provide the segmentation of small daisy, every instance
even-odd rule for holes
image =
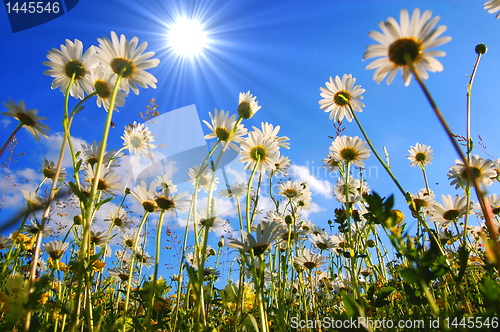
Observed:
[[[135,250],[134,245],[135,238],[136,234],[130,232],[126,232],[122,235],[121,239],[121,243],[127,248],[131,248],[129,249]],[[118,256],[118,251],[117,254]],[[127,261],[128,263],[128,260]]]
[[[47,57],[50,61],[46,61],[42,64],[52,68],[45,71],[44,74],[55,78],[52,83],[52,89],[60,87],[61,92],[65,94],[71,79],[74,74],[74,83],[70,89],[70,95],[78,99],[84,99],[84,90],[91,90],[91,84],[88,80],[89,71],[97,64],[97,60],[95,56],[96,51],[93,45],[83,53],[83,45],[81,41],[77,39],[73,42],[66,38],[66,45],[60,45],[60,50],[54,48],[48,52]]]
[[[155,178],[154,182],[156,186],[161,188],[161,190],[166,190],[168,189],[170,194],[176,193],[177,191],[177,185],[174,184],[168,176],[164,174],[165,175],[160,175]]]
[[[470,161],[470,170],[474,179],[477,181],[478,185],[490,186],[497,175],[494,166],[493,161],[488,159],[484,160],[483,158],[478,155],[474,155]],[[456,161],[456,165],[452,166],[447,174],[449,179],[452,179],[451,185],[455,185],[455,189],[457,189],[461,186],[465,186],[470,180],[468,172],[466,167],[462,161],[457,159]]]
[[[295,201],[296,200],[302,195],[302,192],[303,188],[300,182],[296,181],[292,182],[293,181],[287,181],[280,184],[277,189],[278,189],[278,195],[279,195],[287,199]]]
[[[344,74],[342,79],[337,75],[334,80],[331,76],[330,81],[325,83],[327,88],[320,87],[321,92],[320,95],[323,99],[319,101],[320,109],[324,109],[326,112],[330,112],[329,119],[336,121],[341,121],[345,118],[350,122],[352,121],[353,117],[352,111],[362,112],[361,108],[365,106],[360,100],[363,99],[362,93],[366,91],[359,85],[355,86],[356,78],[353,78],[351,74]]]
[[[119,281],[125,283],[129,281],[129,277],[130,273],[129,274],[129,269],[119,268],[112,268],[114,269],[109,269],[108,272],[116,281]],[[137,282],[133,279],[136,279],[137,275],[137,271],[133,271],[132,278],[132,283],[136,283]]]
[[[262,130],[254,126],[253,127],[254,131],[256,131],[263,135],[264,137],[268,137],[272,139],[277,142],[279,147],[285,148],[289,149],[289,143],[287,142],[289,138],[285,136],[279,137],[277,136],[280,130],[280,126],[279,125],[275,127],[273,125],[266,122],[264,124],[264,121],[261,125]]]
[[[257,104],[256,97],[254,97],[251,93],[250,95],[250,91],[245,92],[247,93],[239,93],[238,113],[240,117],[244,119],[248,119],[254,116],[257,111],[262,107]]]
[[[484,9],[488,10],[489,13],[494,13],[498,11],[500,11],[500,0],[489,0],[491,1],[487,1],[484,5]],[[500,13],[497,13],[496,18],[497,19],[499,19],[500,17]]]
[[[236,115],[230,116],[229,112],[225,112],[223,109],[219,112],[216,108],[213,115],[209,112],[211,123],[204,120],[203,121],[212,132],[203,138],[208,139],[217,138],[221,142],[223,147],[223,152],[229,148],[239,151],[238,144],[243,140],[243,136],[247,135],[247,130],[244,125],[239,123],[237,125]]]
[[[137,95],[139,92],[138,86],[145,88],[149,87],[156,88],[156,78],[145,70],[157,67],[160,61],[157,59],[150,59],[154,54],[154,52],[143,53],[148,44],[145,42],[138,46],[138,40],[137,36],[128,41],[122,33],[119,39],[116,33],[112,30],[111,35],[111,40],[106,37],[98,38],[99,46],[97,50],[97,58],[111,69],[114,73],[123,76],[120,85],[120,89],[128,94],[131,89]]]
[[[316,234],[311,234],[310,236],[310,240],[313,245],[321,251],[326,250],[332,249],[338,247],[339,241],[338,237],[328,235],[327,233],[323,232],[322,233],[315,235]]]
[[[274,174],[278,173],[284,176],[288,175],[288,171],[290,167],[291,163],[290,159],[288,157],[281,155],[280,155],[277,162],[275,163],[275,167]]]
[[[113,81],[115,76],[107,70],[101,65],[98,65],[90,70],[89,78],[88,79],[91,85],[91,89],[88,89],[88,87],[83,87],[86,89],[86,93],[89,94],[96,92],[97,97],[96,102],[98,107],[104,107],[107,112],[111,104],[110,103],[113,89],[114,85]],[[114,106],[114,110],[118,110],[118,107],[122,107],[124,105],[127,94],[122,91],[118,91],[115,100]]]
[[[35,235],[42,234],[43,237],[46,238],[52,234],[53,232],[51,228],[45,223],[46,224],[41,224],[36,221],[31,220],[29,224],[25,226],[25,231],[30,234]]]
[[[6,249],[10,249],[12,245],[13,241],[8,237],[3,236],[5,235],[0,235],[0,250]]]
[[[249,133],[249,134],[247,139],[241,143],[241,155],[240,162],[246,163],[244,170],[253,169],[257,162],[257,170],[264,172],[267,170],[274,170],[279,157],[279,147],[277,142],[270,138],[267,138],[259,132],[253,131]]]
[[[493,214],[498,215],[500,215],[500,196],[497,196],[497,194],[491,194],[485,197],[491,208]],[[476,215],[478,215],[481,219],[485,219],[484,218],[483,212],[479,203],[476,203],[474,207]]]
[[[44,199],[36,194],[35,192],[25,190],[21,190],[22,193],[28,205],[29,206],[35,208],[39,207],[44,203]]]
[[[156,190],[156,183],[152,182],[148,188],[145,181],[141,181],[139,185],[136,187],[135,191],[131,191],[132,196],[142,205],[145,211],[150,212],[154,212],[158,210],[158,206],[155,200]]]
[[[236,184],[234,185],[227,185],[227,189],[224,189],[220,190],[219,195],[220,197],[237,198],[244,196],[246,193],[248,184],[246,183],[240,182],[236,182]]]
[[[113,225],[113,226],[118,228],[120,231],[124,232],[128,227],[131,221],[129,214],[123,208],[119,207],[110,212],[107,219],[103,220],[106,221]]]
[[[56,167],[54,162],[52,161],[48,161],[45,157],[40,170],[39,170],[45,178],[51,179],[53,180],[55,176],[56,171]],[[59,175],[59,180],[63,180],[66,176],[65,168],[61,168]]]
[[[113,170],[108,167],[102,166],[100,169],[100,173],[97,177],[95,173],[97,167],[88,165],[85,169],[85,176],[86,182],[92,185],[95,179],[98,178],[98,185],[97,189],[108,195],[112,196],[116,195],[116,191],[122,191],[122,185],[120,181],[120,176]]]
[[[453,199],[451,195],[442,195],[442,203],[435,203],[431,209],[430,213],[432,214],[430,221],[432,222],[436,222],[439,226],[444,227],[448,226],[452,222],[454,222],[465,215],[467,211],[467,200],[466,196],[459,197],[461,196],[456,195]]]
[[[362,196],[370,191],[369,187],[365,181],[361,181],[357,178],[349,177],[349,202],[354,203],[360,201],[362,198]],[[336,186],[334,188],[333,193],[337,200],[342,203],[346,203],[345,182],[345,177],[340,177],[337,182]]]
[[[223,228],[223,227],[228,223],[221,218],[216,216],[208,216],[206,210],[202,209],[198,210],[200,211],[196,211],[196,220],[200,226],[209,228],[211,230],[215,232],[216,231]]]
[[[69,245],[69,243],[60,241],[52,241],[44,244],[44,248],[45,250],[53,260],[59,260],[67,249],[68,249]]]
[[[357,166],[363,167],[364,165],[363,161],[368,159],[370,152],[363,140],[356,136],[355,137],[343,136],[338,136],[332,143],[330,150],[334,159],[345,163],[351,163]]]
[[[170,194],[167,188],[159,192],[155,197],[155,201],[159,209],[168,212],[175,213],[179,211],[184,211],[188,207],[191,202],[191,197],[186,192]]]
[[[218,179],[213,173],[210,168],[208,168],[206,164],[201,168],[199,164],[189,168],[188,173],[189,177],[189,181],[193,183],[193,187],[197,188],[198,191],[202,189],[207,192],[211,190],[215,191],[217,189]]]
[[[414,167],[419,167],[417,166],[423,167],[432,164],[433,155],[433,150],[428,146],[420,143],[416,143],[416,145],[411,147],[408,151],[410,154],[406,156],[410,161],[410,165]]]
[[[152,267],[154,263],[154,258],[146,252],[144,251],[140,251],[142,252],[135,252],[134,255],[136,260],[138,264],[146,266],[148,268]]]
[[[87,143],[82,143],[81,146],[80,157],[83,161],[92,166],[96,164],[98,160],[99,151],[101,143],[97,144],[95,140],[91,145]],[[103,163],[110,167],[114,167],[119,165],[114,163],[113,162],[114,149],[110,151],[106,152],[103,159]]]
[[[339,171],[342,164],[339,160],[335,159],[335,157],[332,151],[329,151],[326,158],[323,159],[323,163],[322,167],[324,167],[326,168],[328,172]]]
[[[237,249],[245,253],[249,253],[252,249],[254,255],[258,256],[264,254],[267,250],[278,237],[283,234],[284,231],[281,226],[279,222],[260,222],[255,231],[256,235],[255,238],[252,234],[248,234],[243,230],[241,231],[242,241],[233,238],[229,238],[229,241],[226,245],[229,247]]]
[[[107,240],[106,231],[95,231],[91,230],[90,238],[90,242],[92,245],[96,245],[98,246],[104,244],[106,241]]]
[[[48,136],[49,127],[39,121],[47,119],[44,117],[37,117],[38,111],[37,109],[26,109],[24,101],[19,101],[17,105],[13,100],[9,98],[9,103],[3,102],[8,111],[0,114],[7,116],[17,119],[23,127],[27,129],[34,137],[38,142],[40,138],[40,135],[47,138]]]
[[[305,249],[304,250],[301,255],[301,256],[294,257],[294,259],[295,263],[310,270],[312,270],[321,266],[325,264],[326,257],[323,256],[319,254],[315,254],[309,250]]]
[[[429,189],[428,191],[426,188],[422,188],[418,193],[414,194],[410,193],[410,195],[412,199],[415,206],[416,211],[420,211],[425,214],[427,215],[429,214],[429,210],[432,206],[434,203],[435,195],[433,191]]]
[[[138,156],[150,157],[152,149],[156,148],[156,145],[151,143],[154,139],[152,134],[148,127],[147,127],[142,123],[138,124],[135,120],[132,125],[125,126],[123,135],[121,138],[124,140],[123,145],[128,149],[130,153],[134,153],[137,157]]]
[[[403,9],[400,14],[401,25],[395,19],[390,16],[386,22],[380,22],[379,26],[382,32],[372,31],[368,35],[380,44],[369,45],[362,59],[378,58],[368,65],[366,69],[376,69],[373,78],[378,84],[387,77],[387,84],[390,84],[399,70],[401,69],[403,76],[405,86],[408,86],[411,80],[411,73],[407,63],[407,59],[412,63],[417,74],[423,79],[427,79],[428,75],[427,71],[434,72],[439,72],[443,70],[443,66],[435,57],[443,56],[446,54],[442,51],[429,51],[428,49],[445,44],[451,40],[451,37],[439,37],[442,33],[446,31],[446,26],[441,26],[434,28],[440,17],[435,17],[431,19],[432,11],[426,10],[421,17],[419,8],[414,10],[411,19],[407,10]]]

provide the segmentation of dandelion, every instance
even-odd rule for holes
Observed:
[[[321,92],[320,95],[323,99],[319,101],[320,109],[324,109],[326,112],[330,112],[329,119],[337,122],[343,120],[345,118],[350,122],[352,121],[353,117],[352,111],[362,112],[362,107],[366,106],[359,100],[363,99],[362,93],[366,91],[359,85],[355,86],[356,78],[353,78],[351,74],[344,74],[342,79],[337,75],[334,80],[331,76],[330,81],[325,83],[327,88],[320,87]]]
[[[301,255],[301,256],[294,257],[294,259],[295,263],[310,270],[312,270],[321,266],[325,263],[326,257],[323,256],[319,254],[315,254],[309,250],[305,249],[304,249]]]
[[[433,205],[430,212],[432,215],[430,221],[436,223],[442,227],[446,227],[452,222],[454,222],[465,215],[467,211],[467,197],[465,196],[460,197],[459,195],[455,195],[453,199],[451,195],[442,195],[442,203],[437,203]]]
[[[246,163],[245,170],[252,169],[257,163],[257,169],[264,173],[267,170],[274,170],[275,165],[278,160],[279,154],[279,148],[278,143],[270,138],[267,138],[259,132],[253,131],[249,133],[247,140],[241,143],[241,155],[240,162]]]
[[[484,5],[484,9],[488,10],[489,14],[494,13],[498,11],[500,11],[500,0],[488,0]],[[496,18],[497,19],[499,19],[500,17],[500,13],[497,13]]]
[[[152,149],[156,148],[156,145],[151,143],[154,139],[152,134],[148,127],[143,124],[138,124],[134,121],[132,125],[125,126],[124,133],[122,137],[124,147],[128,149],[130,153],[133,153],[138,156],[150,157]]]
[[[470,172],[472,176],[476,181],[478,185],[490,186],[493,182],[497,175],[492,161],[488,159],[484,160],[483,158],[478,155],[474,155],[470,160]],[[457,189],[461,186],[464,186],[471,181],[469,174],[465,165],[462,160],[456,160],[456,165],[452,166],[447,174],[449,179],[452,179],[451,185],[455,185],[455,189]]]
[[[410,165],[414,167],[419,167],[417,166],[423,167],[432,164],[433,155],[433,150],[428,146],[420,143],[416,143],[416,145],[412,147],[407,151],[411,154],[407,155],[407,157],[410,161]]]
[[[83,87],[86,89],[86,93],[90,94],[95,92],[97,97],[96,102],[98,107],[103,107],[108,111],[110,104],[113,89],[114,85],[113,81],[115,76],[107,70],[103,65],[98,65],[90,70],[89,77],[88,79],[91,84],[91,88],[89,90],[87,86]],[[115,100],[114,106],[114,110],[118,110],[118,107],[122,107],[125,103],[126,93],[122,91],[118,91]]]
[[[54,48],[48,52],[47,57],[50,61],[43,62],[43,64],[52,68],[45,71],[44,74],[49,76],[54,77],[51,88],[54,89],[60,87],[61,92],[65,94],[72,77],[74,82],[70,88],[70,95],[75,98],[80,99],[84,99],[84,91],[91,89],[91,84],[88,80],[88,76],[90,69],[94,67],[97,63],[95,56],[96,51],[93,45],[83,53],[83,43],[77,39],[73,42],[66,38],[66,45],[61,44],[59,49]]]
[[[428,49],[445,44],[451,40],[451,37],[438,37],[446,30],[446,26],[441,26],[434,28],[440,17],[431,18],[432,13],[429,9],[420,16],[420,11],[417,7],[413,12],[411,19],[407,10],[403,9],[400,14],[400,25],[394,18],[389,17],[387,21],[378,24],[382,32],[372,31],[368,35],[380,44],[369,45],[362,59],[378,58],[368,65],[366,69],[376,69],[373,78],[378,84],[387,77],[387,84],[390,84],[399,70],[401,69],[405,86],[408,86],[411,80],[411,73],[408,64],[409,61],[414,67],[417,75],[427,80],[428,76],[427,71],[434,72],[439,72],[443,70],[443,66],[435,57],[443,56],[446,54],[442,51],[429,51]]]
[[[99,46],[97,50],[97,58],[103,63],[108,66],[112,72],[119,75],[123,78],[120,83],[120,89],[128,94],[131,89],[135,94],[139,94],[138,86],[145,88],[149,86],[156,88],[156,78],[145,70],[157,67],[160,61],[157,59],[150,59],[154,54],[154,52],[143,53],[148,44],[145,42],[138,46],[138,40],[137,36],[128,41],[122,33],[119,39],[116,33],[112,30],[111,35],[111,40],[106,37],[98,38]]]
[[[59,260],[67,249],[68,249],[69,245],[69,243],[60,241],[51,241],[44,244],[44,248],[45,250],[53,260]]]
[[[251,93],[250,95],[250,91],[245,92],[247,93],[239,93],[238,113],[240,117],[244,119],[248,119],[254,116],[257,111],[262,107],[257,104],[256,97],[254,97]]]
[[[25,128],[34,136],[35,140],[39,141],[40,135],[47,138],[48,136],[49,127],[39,121],[47,119],[45,117],[41,117],[37,116],[39,110],[35,109],[26,109],[24,101],[19,101],[17,105],[13,100],[9,98],[9,103],[3,102],[8,111],[0,114],[7,116],[17,119],[20,123],[19,125]]]
[[[363,140],[356,136],[355,137],[343,136],[338,136],[332,143],[330,147],[330,151],[332,152],[332,158],[338,161],[345,163],[351,163],[357,166],[363,167],[364,165],[363,161],[368,159],[370,152]]]
[[[247,129],[243,125],[239,123],[237,125],[236,115],[230,116],[229,112],[225,112],[223,109],[219,112],[216,108],[213,115],[209,112],[211,123],[204,120],[203,121],[212,132],[203,138],[208,139],[217,138],[221,142],[223,147],[223,151],[228,150],[226,149],[231,148],[238,152],[239,148],[237,144],[239,144],[243,140],[243,136],[247,135]]]

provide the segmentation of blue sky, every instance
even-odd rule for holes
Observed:
[[[255,117],[245,123],[247,129],[265,122],[281,126],[280,134],[290,138],[291,150],[282,150],[296,166],[297,176],[309,170],[317,184],[313,198],[317,205],[308,218],[324,228],[338,204],[325,190],[335,183],[335,178],[324,173],[320,167],[331,143],[329,136],[335,135],[333,124],[318,106],[319,90],[331,76],[352,74],[366,91],[363,100],[366,106],[358,116],[374,145],[381,153],[384,146],[389,151],[391,168],[407,191],[416,192],[424,186],[420,169],[410,167],[406,157],[409,148],[417,142],[431,146],[434,151],[434,162],[428,169],[429,182],[436,194],[454,194],[446,174],[457,157],[418,86],[414,81],[406,88],[399,74],[391,85],[377,84],[372,78],[373,72],[364,69],[370,61],[361,61],[366,46],[375,43],[367,34],[372,30],[379,30],[378,23],[391,16],[399,20],[400,9],[430,9],[441,18],[438,24],[449,27],[443,36],[451,36],[453,41],[438,48],[446,52],[446,57],[440,58],[445,71],[431,74],[426,83],[455,133],[465,135],[465,117],[467,84],[476,58],[474,47],[480,42],[490,47],[480,64],[472,92],[472,136],[481,135],[488,154],[476,149],[475,153],[494,159],[500,157],[497,126],[499,97],[500,50],[498,40],[500,21],[483,8],[485,0],[395,0],[373,1],[304,0],[124,1],[81,0],[71,11],[54,20],[24,31],[12,33],[5,10],[0,10],[1,70],[0,100],[24,100],[28,108],[38,108],[40,116],[45,116],[53,137],[60,135],[63,98],[61,91],[50,89],[52,78],[44,75],[47,51],[60,46],[66,39],[82,41],[85,48],[98,44],[97,38],[109,37],[111,31],[148,42],[148,50],[155,52],[161,63],[150,72],[158,79],[157,89],[141,89],[139,95],[130,94],[120,112],[115,114],[110,144],[120,148],[123,126],[142,119],[138,115],[154,97],[162,114],[194,104],[201,120],[209,120],[208,114],[215,108],[236,112],[239,92],[252,91],[262,108]],[[15,152],[25,154],[9,169],[10,178],[1,184],[4,202],[0,216],[3,220],[18,197],[15,192],[32,184],[20,183],[21,178],[34,178],[44,156],[55,156],[54,140],[46,140],[36,143],[27,131],[18,134],[19,144]],[[181,61],[173,56],[167,45],[168,26],[181,16],[198,17],[205,25],[211,41],[203,56],[193,61]],[[106,113],[91,102],[77,118],[71,134],[76,138],[89,142],[100,139]],[[368,180],[371,189],[384,195],[395,194],[399,203],[404,201],[373,156],[365,164],[371,173]],[[0,139],[3,143],[16,124],[2,118]],[[344,122],[346,135],[361,135],[355,123]],[[201,129],[208,133],[206,126]]]

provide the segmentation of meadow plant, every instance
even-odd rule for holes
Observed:
[[[475,155],[469,129],[462,139],[452,133],[423,80],[444,68],[436,58],[446,54],[432,49],[451,40],[441,36],[446,29],[430,11],[415,10],[411,14],[402,9],[399,21],[391,17],[368,35],[378,43],[368,46],[363,59],[374,59],[366,68],[375,70],[373,80],[390,84],[400,72],[405,86],[415,79],[450,140],[458,159],[449,169],[450,194],[436,197],[425,172],[439,156],[435,156],[431,146],[417,142],[408,151],[409,166],[421,168],[424,186],[416,194],[405,190],[390,168],[386,151],[383,159],[361,124],[366,105],[361,102],[365,91],[351,74],[332,76],[320,90],[319,106],[338,126],[323,163],[326,170],[340,174],[332,192],[338,203],[325,230],[303,216],[312,207],[313,197],[309,183],[291,178],[287,172],[291,162],[282,152],[294,143],[279,134],[281,126],[265,122],[251,130],[244,125],[262,108],[250,91],[239,94],[234,112],[215,109],[205,122],[211,149],[202,161],[178,172],[185,172],[192,186],[191,192],[180,192],[167,171],[133,183],[123,177],[126,157],[150,158],[159,144],[145,122],[126,125],[122,135],[123,145],[110,150],[112,120],[119,108],[125,108],[129,92],[156,86],[157,79],[148,71],[159,64],[145,43],[111,32],[111,38],[98,38],[98,45],[84,50],[81,40],[68,40],[59,48],[48,51],[45,74],[53,77],[52,89],[60,89],[63,95],[62,127],[64,132],[58,161],[44,160],[40,170],[43,177],[35,192],[23,192],[27,207],[11,220],[2,219],[2,228],[19,225],[9,236],[0,235],[0,330],[5,331],[303,331],[359,329],[365,331],[386,330],[465,331],[472,328],[487,330],[497,328],[500,309],[499,255],[500,197],[487,191],[499,178],[500,162]],[[5,115],[20,121],[1,149],[0,158],[12,159],[19,129],[25,128],[38,140],[51,134],[36,109],[27,109],[24,102],[7,101]],[[76,144],[70,129],[91,98],[107,112],[100,142]],[[401,192],[382,198],[363,176],[364,162],[374,156]],[[247,175],[246,180],[223,186],[218,173],[224,155],[235,151]],[[173,276],[163,279],[162,258],[170,256],[173,249],[180,261]],[[470,93],[480,58],[488,49],[478,44],[476,61],[467,89],[467,122],[471,122]],[[221,218],[216,203],[221,200],[232,201],[236,209],[232,220]],[[179,215],[185,213],[184,233],[179,236],[163,223]],[[342,136],[341,120],[358,127],[361,136]],[[487,1],[484,7],[493,13],[500,9],[499,0]],[[229,226],[236,230],[226,237],[217,235],[217,230]],[[267,198],[273,208],[263,211],[258,203]],[[72,167],[63,169],[63,158],[69,152]],[[95,227],[105,210],[105,230]],[[148,107],[148,116],[158,116],[157,105]],[[404,211],[395,208],[396,201],[407,207]],[[416,231],[407,231],[408,224],[416,224]],[[72,214],[61,214],[70,205]]]

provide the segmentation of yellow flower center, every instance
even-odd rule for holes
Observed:
[[[349,162],[356,159],[358,155],[358,152],[354,149],[350,147],[349,147],[342,149],[340,152],[341,157],[347,162]]]
[[[314,262],[306,262],[302,264],[308,269],[311,270],[317,267],[317,264]]]
[[[415,160],[418,162],[422,163],[426,161],[426,154],[423,152],[418,152],[415,156]]]
[[[230,137],[230,133],[226,128],[222,127],[218,127],[217,129],[216,127],[215,133],[218,139],[222,141],[228,141]]]
[[[33,127],[36,123],[29,115],[23,112],[18,112],[20,113],[16,113],[16,117],[22,124],[26,126]]]
[[[351,100],[351,96],[349,92],[342,90],[341,90],[334,94],[334,101],[337,106],[344,107],[348,105]]]
[[[159,208],[163,210],[170,210],[174,208],[175,208],[175,202],[171,199],[164,196],[159,196],[161,197],[157,197],[155,201]]]
[[[86,73],[86,71],[84,65],[80,61],[74,60],[72,60],[67,62],[64,68],[66,76],[70,79],[73,75],[75,75],[74,80],[76,81],[84,77]]]
[[[262,162],[266,159],[267,155],[267,149],[264,147],[259,145],[254,147],[250,150],[250,156],[252,160],[258,162]]]
[[[109,98],[111,96],[111,92],[112,92],[107,82],[103,80],[96,80],[94,84],[94,87],[97,94],[100,98],[105,99]]]
[[[482,174],[482,172],[481,168],[475,166],[471,166],[470,168],[471,174],[474,179],[478,179]],[[464,167],[460,175],[463,179],[468,180],[469,178],[469,176],[466,168]]]
[[[443,215],[443,219],[447,220],[448,221],[452,221],[459,217],[460,211],[455,209],[454,209],[446,211]]]
[[[141,203],[145,211],[149,212],[153,212],[156,211],[157,207],[156,203],[149,201],[145,201]]]
[[[123,58],[114,58],[111,62],[111,67],[113,71],[117,74],[122,74],[123,79],[124,78],[129,78],[131,77],[136,73],[137,69],[135,65],[131,60]]]
[[[418,61],[422,55],[422,50],[421,43],[413,38],[407,38],[398,39],[392,43],[389,47],[388,55],[389,59],[393,63],[398,66],[407,66],[407,62],[405,57],[409,57],[409,61],[410,59],[413,64]]]

